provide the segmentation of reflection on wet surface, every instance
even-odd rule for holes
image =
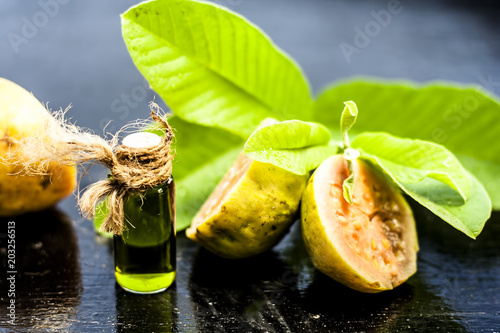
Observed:
[[[493,212],[491,219],[487,222],[481,234],[474,240],[462,234],[426,210],[419,207],[414,207],[415,216],[418,223],[421,250],[419,254],[419,260],[418,275],[424,284],[418,288],[428,290],[442,299],[445,304],[449,307],[452,318],[463,325],[469,331],[499,331],[500,301],[500,287],[499,283],[500,271],[500,212]]]
[[[19,303],[17,327],[19,332],[33,331],[132,332],[297,332],[305,331],[330,332],[451,332],[490,331],[496,327],[500,309],[499,289],[500,263],[500,244],[497,239],[500,232],[500,215],[496,213],[476,241],[468,238],[423,209],[415,206],[421,250],[419,254],[418,271],[409,281],[392,291],[376,294],[364,294],[349,289],[322,274],[313,267],[304,248],[299,222],[295,224],[280,244],[272,250],[255,257],[243,260],[225,260],[217,257],[186,238],[182,233],[178,234],[178,274],[175,282],[166,292],[154,295],[136,295],[125,292],[114,281],[110,240],[95,236],[90,223],[76,224],[80,238],[82,270],[78,262],[78,248],[74,230],[69,220],[55,210],[16,219],[19,263],[17,285]],[[0,307],[1,327],[8,327],[4,321],[7,299],[2,291]],[[0,287],[6,290],[5,275],[1,276]],[[1,261],[4,268],[6,259],[2,252]],[[4,236],[0,250],[5,252]]]
[[[0,306],[0,327],[7,327],[13,331],[25,332],[29,330],[35,331],[63,331],[69,328],[74,320],[82,293],[82,280],[80,269],[77,238],[71,221],[67,215],[55,209],[51,209],[40,213],[0,219],[1,233],[6,232],[8,221],[15,221],[15,275],[16,325],[12,326],[4,321],[7,317],[6,306],[10,299],[5,291],[10,288],[7,284],[5,267],[7,267],[7,238],[2,236],[0,244],[0,257],[2,270],[0,274],[0,288],[2,292]]]
[[[164,292],[158,294],[148,295],[138,295],[126,292],[118,285],[116,285],[116,302],[117,324],[117,332],[170,332],[177,331],[177,317],[176,312],[177,308],[176,299],[176,288],[175,283]]]
[[[233,261],[221,259],[204,250],[200,250],[195,256],[192,270],[188,285],[192,300],[195,305],[197,325],[200,331],[259,331],[282,332],[315,331],[321,330],[341,332],[385,332],[405,328],[411,331],[439,327],[436,331],[462,331],[463,327],[453,316],[450,309],[442,298],[430,292],[430,288],[417,276],[393,291],[376,294],[366,294],[350,290],[314,269],[303,247],[300,232],[300,226],[297,224],[283,242],[275,250],[254,258],[240,261]],[[439,313],[439,317],[433,318],[433,314]]]

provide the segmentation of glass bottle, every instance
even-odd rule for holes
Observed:
[[[175,214],[175,186],[173,177],[170,177],[165,183],[144,192],[140,195],[136,193],[130,193],[125,199],[124,203],[125,227],[122,235],[114,235],[115,276],[118,283],[122,288],[130,292],[142,294],[150,294],[164,291],[175,281],[176,269]],[[127,143],[126,137],[122,143]]]

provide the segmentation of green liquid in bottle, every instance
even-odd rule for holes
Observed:
[[[125,199],[124,210],[126,220],[123,235],[114,235],[115,267],[115,274],[118,284],[127,291],[143,294],[148,294],[160,292],[168,288],[174,282],[176,271],[175,215],[175,185],[172,177],[163,185],[146,191],[142,197],[137,194],[131,194]]]

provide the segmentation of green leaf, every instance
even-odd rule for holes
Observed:
[[[420,182],[427,177],[437,180],[447,185],[458,192],[463,200],[458,204],[463,204],[469,197],[471,190],[471,185],[468,174],[454,155],[442,146],[434,143],[420,140],[398,138],[385,133],[364,133],[357,136],[351,145],[361,150],[362,156],[367,156],[376,157],[377,162],[382,168],[391,170],[391,175],[401,183],[408,184],[412,184]]]
[[[402,190],[416,201],[425,207],[452,226],[474,239],[479,235],[490,216],[492,207],[490,199],[486,191],[482,185],[472,174],[468,173],[469,180],[471,184],[471,192],[468,200],[464,203],[462,198],[457,191],[442,182],[432,178],[427,177],[418,182],[406,183],[399,180],[398,177],[401,173],[401,166],[393,163],[388,163],[374,155],[362,154],[361,158],[370,161],[383,170]]]
[[[328,157],[336,153],[339,147],[329,145],[330,137],[328,129],[321,125],[316,123],[310,123],[297,120],[291,120],[265,126],[257,129],[249,138],[245,144],[244,149],[246,155],[250,158],[258,161],[272,164],[297,174],[306,174],[315,168]]]
[[[352,161],[353,161],[360,157],[360,153],[358,150],[348,147],[344,149],[343,154],[344,159],[347,161],[350,176],[344,180],[343,185],[343,195],[347,202],[352,203],[352,197],[354,189],[354,177],[352,165]],[[344,144],[345,146],[345,141]]]
[[[478,161],[471,171],[484,184],[493,200],[494,209],[500,209],[500,185],[496,179],[500,179],[500,141],[498,137],[500,130],[500,104],[497,97],[492,96],[478,86],[447,83],[432,83],[424,85],[418,85],[405,81],[385,81],[361,78],[335,84],[329,87],[319,96],[314,108],[314,120],[328,126],[334,134],[339,132],[338,115],[332,111],[341,106],[344,101],[354,99],[358,107],[363,110],[363,117],[359,118],[351,132],[376,131],[388,132],[394,135],[431,141],[443,145],[455,154],[473,157]],[[477,166],[484,163],[483,167]]]
[[[107,238],[113,238],[113,233],[109,232],[102,232],[101,233],[100,228],[105,219],[109,213],[109,211],[106,204],[106,200],[102,200],[96,204],[94,214],[94,228],[97,233]]]
[[[343,195],[345,199],[348,203],[353,204],[352,197],[354,189],[354,175],[352,172],[349,177],[344,180],[343,185]]]
[[[469,174],[472,185],[472,191],[470,197],[464,205],[455,205],[460,199],[458,194],[447,186],[440,182],[430,178],[426,178],[421,182],[413,184],[409,184],[397,183],[409,196],[457,229],[474,239],[480,234],[486,222],[490,217],[492,208],[490,199],[486,191],[480,182],[471,174]]]
[[[168,122],[174,130],[175,136],[174,147],[176,155],[173,166],[173,173],[176,189],[176,227],[178,231],[183,230],[191,224],[193,218],[223,176],[242,151],[244,140],[237,136],[221,129],[191,124],[175,116],[169,118]],[[156,132],[153,126],[149,131]]]
[[[237,147],[213,158],[209,163],[205,163],[187,176],[176,182],[176,207],[177,229],[179,231],[184,229],[190,225],[194,217],[220,180],[225,174],[241,152],[243,147]]]
[[[356,104],[352,101],[344,102],[345,107],[342,113],[340,123],[340,127],[343,139],[344,148],[348,148],[350,146],[349,141],[348,132],[352,127],[356,121],[358,113]]]
[[[177,116],[194,123],[222,128],[246,139],[263,119],[270,117],[280,120],[299,118],[307,119],[311,117],[312,102],[308,85],[298,65],[282,51],[259,29],[241,16],[215,4],[186,0],[147,1],[131,8],[122,15],[122,33],[130,54],[136,65],[155,91],[160,95]]]
[[[472,157],[459,155],[457,156],[464,167],[476,176],[476,177],[484,186],[490,197],[493,204],[493,209],[500,210],[500,164],[497,164],[486,161],[481,161]]]
[[[168,122],[175,130],[175,148],[176,156],[174,160],[173,172],[176,188],[176,216],[177,230],[183,230],[191,224],[193,218],[212,191],[242,151],[244,142],[241,138],[221,129],[207,127],[188,123],[177,117],[171,117]]]

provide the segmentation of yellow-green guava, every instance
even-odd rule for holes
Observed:
[[[300,200],[308,179],[308,175],[298,175],[268,163],[264,163],[252,160],[241,154],[211,194],[195,217],[190,228],[186,229],[186,235],[212,252],[222,257],[235,259],[249,257],[265,251],[274,246],[283,236],[293,222],[299,208]]]

